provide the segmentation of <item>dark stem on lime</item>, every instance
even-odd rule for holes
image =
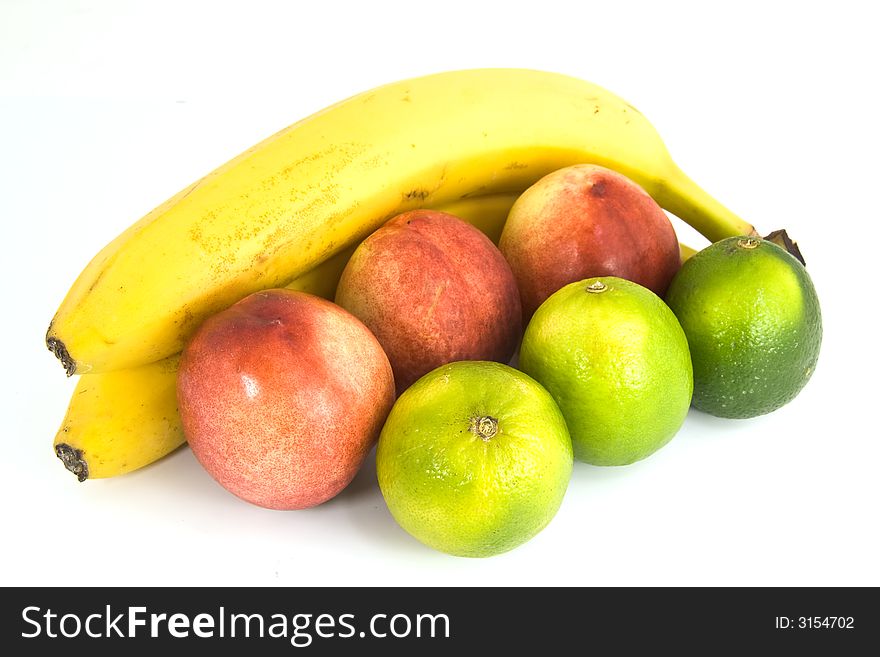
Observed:
[[[82,451],[74,448],[64,443],[60,443],[54,447],[56,456],[60,459],[67,470],[77,476],[79,482],[83,482],[88,478],[89,474],[87,462],[83,458]]]
[[[470,431],[478,437],[487,442],[495,436],[498,432],[498,420],[490,416],[481,416],[471,418]]]

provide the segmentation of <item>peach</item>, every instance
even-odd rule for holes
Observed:
[[[314,506],[332,498],[350,483],[374,444],[395,398],[391,367],[378,341],[360,321],[333,303],[305,293],[288,290],[271,290],[253,294],[205,321],[183,352],[178,374],[178,401],[185,434],[194,454],[211,476],[230,492],[251,503],[273,509],[299,509]]]
[[[518,283],[526,322],[546,298],[569,283],[597,276],[615,276],[638,283],[662,296],[681,264],[678,241],[672,224],[658,204],[637,184],[619,173],[600,166],[584,164],[560,169],[542,178],[520,196],[511,209],[499,242],[499,247],[510,265]]]
[[[509,266],[496,246],[480,231],[454,215],[430,210],[416,210],[393,217],[359,245],[343,272],[335,297],[336,302],[357,316],[373,331],[387,354],[393,368],[398,394],[427,372],[449,362],[463,360],[488,360],[506,362],[512,357],[521,334],[521,307],[515,280]]]

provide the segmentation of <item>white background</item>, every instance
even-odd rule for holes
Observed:
[[[797,3],[740,1],[721,11],[714,3],[652,2],[330,2],[126,2],[0,0],[0,221],[2,225],[2,468],[3,530],[0,584],[509,585],[878,585],[878,379],[876,258],[878,214],[877,41],[865,2]],[[764,232],[785,226],[800,243],[823,304],[825,338],[816,374],[794,403],[769,416],[747,421],[720,420],[692,411],[679,435],[664,449],[638,465],[608,470],[577,463],[565,502],[549,528],[521,548],[492,559],[466,560],[432,552],[406,534],[392,521],[376,485],[372,459],[347,491],[321,507],[301,512],[273,512],[250,506],[225,492],[205,474],[187,449],[128,477],[78,483],[53,456],[51,445],[73,387],[42,343],[48,322],[73,279],[97,250],[138,217],[200,176],[271,133],[335,101],[383,83],[442,70],[485,66],[518,66],[558,71],[597,82],[629,100],[653,121],[680,165],[705,188]]]

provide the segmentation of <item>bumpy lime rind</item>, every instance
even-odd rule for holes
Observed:
[[[693,401],[694,408],[716,416],[728,418],[751,418],[772,412],[794,400],[815,372],[822,339],[822,317],[816,290],[804,266],[781,247],[760,238],[732,237],[715,243],[698,253],[684,264],[667,291],[666,300],[678,318],[688,338],[694,366],[695,387]]]
[[[559,405],[568,425],[577,459],[595,465],[612,466],[629,464],[648,457],[670,441],[680,428],[688,412],[693,386],[692,368],[686,338],[674,314],[653,292],[635,283],[615,277],[597,277],[570,284],[550,296],[535,313],[525,332],[519,358],[520,367],[547,388]]]
[[[380,435],[376,461],[379,484],[391,514],[406,531],[426,545],[455,556],[486,557],[509,551],[531,539],[549,523],[559,508],[571,476],[573,458],[571,442],[564,419],[555,402],[541,386],[525,374],[503,364],[478,361],[462,361],[440,367],[417,381],[397,400]],[[486,440],[480,435],[479,419],[489,417],[496,421],[496,434]]]

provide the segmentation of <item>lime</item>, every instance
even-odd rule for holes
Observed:
[[[597,277],[567,285],[549,297],[538,309],[528,325],[522,343],[519,366],[546,387],[557,402],[567,422],[576,458],[595,465],[625,465],[647,457],[668,442],[682,425],[689,408],[693,386],[691,361],[686,338],[673,313],[653,292],[635,283],[614,277]]]
[[[760,238],[732,237],[711,245],[688,260],[673,280],[665,298],[677,316],[688,338],[693,359],[695,384],[693,406],[713,415],[732,418],[749,418],[774,411],[793,399],[808,381],[816,365],[822,336],[821,314],[817,295],[807,271],[799,261],[779,246]]]
[[[376,460],[379,485],[393,517],[411,535],[435,549],[458,556],[485,557],[508,551],[531,539],[550,522],[560,505],[572,473],[572,448],[565,421],[552,397],[534,380],[507,365],[482,361],[460,361],[442,366],[423,376],[400,396],[391,411],[379,438]]]

